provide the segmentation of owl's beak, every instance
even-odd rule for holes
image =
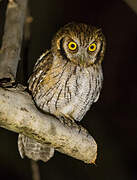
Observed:
[[[86,59],[85,55],[82,55],[79,60],[79,63],[80,67],[86,67],[87,66]]]

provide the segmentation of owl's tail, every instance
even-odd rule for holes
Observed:
[[[26,156],[29,158],[35,160],[33,161],[41,160],[45,162],[47,162],[52,156],[53,158],[54,152],[54,148],[47,146],[49,145],[41,144],[32,139],[25,136],[21,134],[19,134],[18,139],[18,149],[20,154],[23,159],[25,155]]]

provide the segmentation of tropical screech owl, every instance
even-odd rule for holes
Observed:
[[[92,26],[80,23],[69,23],[59,30],[56,34],[52,41],[51,45],[51,49],[46,51],[37,61],[34,68],[33,73],[30,77],[29,82],[29,89],[31,92],[35,102],[38,107],[45,112],[47,112],[55,116],[59,119],[63,117],[65,119],[72,121],[81,121],[83,117],[93,103],[97,101],[101,90],[103,77],[101,64],[104,56],[105,48],[105,38],[100,29]],[[39,143],[23,135],[19,135],[19,139],[18,144],[20,153],[23,158],[25,155],[32,159],[37,160],[42,160],[46,162],[49,158],[53,156],[54,149],[47,146]]]

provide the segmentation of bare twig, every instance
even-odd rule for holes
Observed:
[[[97,153],[97,147],[96,143],[92,137],[88,132],[84,130],[80,131],[79,127],[77,125],[69,124],[64,125],[58,120],[54,117],[41,113],[34,105],[30,95],[26,92],[23,92],[17,89],[6,89],[0,88],[0,126],[12,131],[23,134],[38,141],[38,142],[43,143],[50,145],[60,152],[64,153],[75,158],[83,161],[87,163],[94,163]]]
[[[13,1],[15,0],[10,0],[7,7],[6,16],[5,26],[4,30],[4,34],[3,38],[2,47],[0,51],[0,82],[4,84],[5,82],[5,86],[8,86],[15,82],[16,75],[18,62],[20,59],[21,42],[22,42],[23,31],[24,21],[26,13],[27,1],[29,0],[19,0]],[[7,82],[8,80],[8,84]]]
[[[32,160],[31,161],[31,162],[32,176],[33,180],[40,180],[40,175],[39,170],[38,163]]]
[[[137,0],[122,0],[126,3],[127,3],[127,4],[137,15]]]

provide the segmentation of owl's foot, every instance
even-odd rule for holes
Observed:
[[[79,133],[84,133],[88,134],[88,131],[80,125],[77,124],[75,120],[72,116],[67,114],[65,115],[61,113],[60,114],[59,116],[58,114],[58,118],[61,123],[65,126],[72,127],[72,128],[76,128]]]
[[[66,125],[70,127],[75,125],[73,124],[76,124],[74,119],[68,115],[66,115],[62,114],[61,116],[61,113],[59,117],[58,115],[58,117],[61,123],[64,123],[62,124]]]
[[[83,126],[79,125],[78,124],[79,129],[79,133],[84,133],[88,134],[88,132]]]
[[[58,118],[61,122],[67,121],[66,122],[70,123],[68,122],[72,123],[76,121],[75,120],[71,114],[64,114],[61,112],[56,112],[55,116],[56,114],[56,118],[57,116]]]

